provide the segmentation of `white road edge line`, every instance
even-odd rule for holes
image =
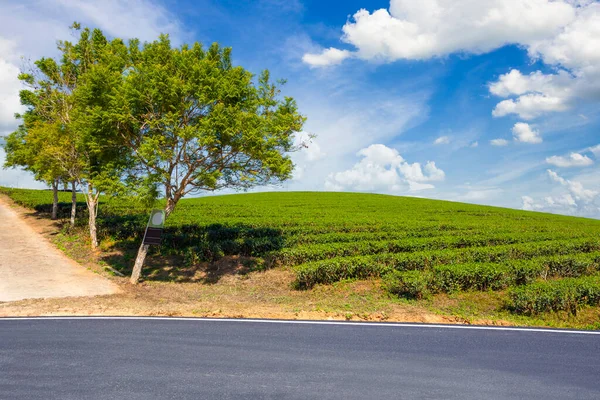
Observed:
[[[416,328],[451,329],[464,329],[481,330],[504,331],[538,332],[547,333],[580,334],[596,335],[600,335],[600,331],[570,330],[564,330],[545,328],[501,327],[486,326],[464,325],[450,325],[428,324],[406,323],[386,323],[364,322],[322,321],[294,320],[245,319],[229,318],[160,317],[118,316],[50,316],[48,317],[0,317],[0,322],[5,321],[32,320],[149,320],[182,321],[230,322],[247,323],[295,324],[320,325],[355,326],[397,327]]]

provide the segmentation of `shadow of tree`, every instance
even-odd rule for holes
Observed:
[[[72,206],[70,202],[59,202],[58,204],[57,219],[69,219],[71,214],[71,206]],[[35,211],[34,215],[41,217],[48,218],[50,217],[52,209],[52,204],[51,203],[47,204],[39,204],[34,207]],[[81,216],[85,214],[87,219],[87,206],[85,202],[76,202],[76,215]]]
[[[239,224],[233,225],[215,224],[205,225],[187,224],[178,226],[169,226],[164,228],[161,246],[151,246],[144,267],[143,274],[146,280],[182,282],[203,282],[208,284],[217,283],[223,276],[244,274],[265,268],[261,258],[268,253],[282,249],[286,242],[280,229]],[[143,236],[148,219],[147,213],[117,214],[101,202],[100,207],[104,210],[99,215],[97,220],[98,236],[102,244],[100,260],[113,269],[125,275],[130,275]],[[64,226],[64,221],[70,219],[71,203],[60,202],[58,209],[57,227]],[[83,229],[87,224],[87,207],[85,202],[77,202],[77,221],[76,226]],[[52,203],[37,205],[32,215],[41,218],[50,218]]]
[[[163,232],[161,246],[151,246],[142,272],[146,280],[188,282],[217,283],[223,276],[244,274],[265,268],[260,258],[270,252],[282,249],[286,243],[280,229],[258,228],[245,225],[226,226],[221,224],[202,225],[188,224],[182,226],[166,227]],[[98,229],[102,239],[108,239],[112,244],[105,254],[100,259],[116,270],[126,275],[130,274],[138,249],[143,237],[147,216],[130,215],[103,217]]]

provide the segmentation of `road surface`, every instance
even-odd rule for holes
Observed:
[[[31,298],[86,296],[104,295],[118,292],[118,287],[106,279],[86,269],[68,258],[51,244],[41,235],[37,233],[4,202],[0,198],[0,302],[13,301]]]
[[[167,319],[89,319],[70,318],[66,319],[0,319],[0,399],[355,399],[600,399],[600,333],[578,333],[393,324],[299,323],[278,321]]]

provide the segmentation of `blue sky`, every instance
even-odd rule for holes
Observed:
[[[282,92],[297,99],[301,112],[308,118],[302,137],[317,135],[308,148],[293,156],[297,166],[294,178],[282,188],[286,190],[328,190],[361,191],[428,197],[600,218],[600,121],[600,2],[585,0],[458,0],[326,1],[288,0],[238,1],[112,0],[108,1],[52,0],[44,1],[0,2],[0,134],[8,134],[17,124],[10,116],[19,109],[15,73],[21,64],[20,56],[36,57],[55,54],[54,40],[69,37],[68,25],[74,20],[103,29],[108,35],[152,40],[161,32],[169,33],[176,43],[199,41],[208,44],[216,41],[233,49],[234,62],[256,73],[265,68],[288,81]],[[0,185],[39,187],[25,172],[0,170]]]

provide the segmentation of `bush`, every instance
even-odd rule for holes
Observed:
[[[600,257],[596,254],[586,255],[588,254],[580,254],[576,255],[557,256],[550,258],[545,261],[546,272],[549,277],[577,277],[591,274],[600,269]]]
[[[505,265],[497,264],[472,263],[470,264],[454,264],[437,266],[433,268],[433,280],[432,284],[437,291],[448,292],[455,292],[461,290],[475,289],[484,291],[489,289],[494,290],[502,289],[508,286],[514,281],[514,276],[510,268]]]
[[[348,259],[340,258],[319,262],[303,264],[295,268],[296,278],[293,284],[294,287],[300,289],[307,289],[312,287],[317,284],[327,284],[350,278],[361,279],[365,279],[371,277],[379,277],[390,271],[390,268],[383,265],[370,262],[370,260],[364,257],[355,257]]]
[[[214,262],[224,257],[224,253],[220,246],[216,243],[212,243],[207,241],[203,241],[196,245],[187,249],[184,255],[184,263],[188,266],[195,263],[203,261]]]
[[[566,251],[583,251],[598,248],[598,241],[583,240],[557,241],[478,248],[454,249],[405,253],[387,253],[368,256],[342,257],[302,264],[293,268],[296,272],[296,286],[307,288],[319,283],[332,283],[342,279],[367,277],[377,277],[392,269],[400,271],[434,269],[438,266],[453,265],[450,269],[463,276],[457,279],[465,281],[464,286],[457,287],[473,287],[464,280],[477,279],[468,275],[479,274],[478,283],[481,287],[486,287],[486,276],[501,272],[493,272],[490,268],[497,269],[499,264],[504,266],[501,274],[510,274],[511,284],[519,285],[529,283],[540,277],[548,276],[548,272],[544,273],[544,266],[548,255],[561,254]],[[598,270],[599,253],[593,253],[574,256],[556,256],[552,264],[552,273],[559,276],[560,270],[569,273],[574,257],[583,265],[588,264],[586,271],[591,272]],[[453,279],[450,271],[442,268],[440,274],[448,274],[448,280]],[[484,264],[496,265],[496,267],[479,267]],[[471,270],[463,272],[459,270],[464,267]],[[441,282],[450,288],[454,284]]]
[[[566,278],[558,280],[539,282],[514,288],[509,293],[510,302],[509,309],[513,312],[519,314],[532,315],[545,312],[556,311],[566,311],[576,316],[578,308],[583,305],[589,305],[596,306],[600,305],[600,276],[591,276],[579,278]]]
[[[417,299],[425,298],[431,294],[431,289],[430,291],[432,277],[429,273],[421,271],[414,271],[393,271],[383,277],[383,287],[390,293],[402,297]]]

